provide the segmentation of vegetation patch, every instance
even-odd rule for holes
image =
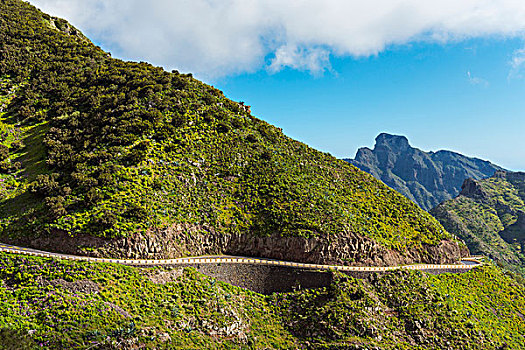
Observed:
[[[199,274],[194,269],[184,269],[176,281],[160,284],[154,283],[147,277],[155,271],[161,273],[162,269],[139,269],[111,264],[93,264],[41,258],[16,256],[0,253],[0,330],[0,348],[7,345],[11,336],[31,339],[26,342],[33,346],[57,349],[101,349],[145,347],[151,349],[252,349],[295,349],[295,341],[279,322],[279,318],[263,296],[231,286]]]
[[[434,276],[415,271],[397,271],[363,281],[342,275],[328,288],[300,291],[294,293],[275,295],[273,301],[281,311],[284,323],[294,336],[310,345],[313,349],[360,349],[364,348],[393,349],[524,349],[525,320],[523,316],[525,309],[525,286],[495,267],[483,267],[464,274],[445,274]]]

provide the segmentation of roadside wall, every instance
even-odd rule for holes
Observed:
[[[201,273],[227,283],[259,293],[264,294],[270,294],[276,292],[288,292],[296,289],[315,288],[324,287],[330,285],[333,280],[333,272],[326,270],[299,269],[293,267],[277,266],[242,264],[197,264],[195,265],[185,265],[194,268]]]
[[[188,267],[192,267],[201,273],[227,283],[259,293],[264,294],[271,294],[275,292],[288,292],[299,289],[305,289],[326,287],[330,285],[334,278],[334,273],[329,270],[319,270],[282,266],[273,266],[253,264],[222,264],[194,264],[182,265]],[[432,274],[455,273],[464,273],[471,270],[463,268],[450,268],[434,269],[424,269],[418,270]],[[364,279],[373,274],[382,274],[389,271],[343,271],[343,273],[356,278]]]
[[[337,270],[355,278],[367,278],[375,273],[381,274],[397,269],[397,267],[385,267],[335,266],[300,263],[255,258],[237,257],[206,257],[186,258],[167,260],[125,260],[63,255],[58,253],[53,253],[38,251],[27,248],[0,245],[0,250],[12,253],[63,259],[107,263],[115,263],[140,267],[164,266],[169,267],[194,267],[200,272],[221,281],[256,292],[264,294],[270,294],[274,292],[288,292],[298,289],[317,288],[329,286],[334,278],[333,271]],[[468,265],[441,265],[423,264],[403,266],[404,269],[424,271],[431,274],[452,273],[464,273],[481,264],[477,258],[464,258],[463,263]]]

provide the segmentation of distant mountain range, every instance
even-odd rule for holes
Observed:
[[[446,201],[430,211],[443,225],[448,231],[455,234],[464,240],[473,254],[482,254],[506,265],[517,267],[524,273],[525,269],[525,173],[519,173],[497,172],[493,177],[483,180],[466,179],[459,197]]]
[[[453,198],[460,193],[463,182],[469,178],[478,180],[492,176],[497,171],[504,169],[487,161],[462,155],[451,151],[425,152],[410,145],[407,137],[382,133],[375,139],[376,143],[373,150],[366,147],[358,149],[355,159],[344,159],[355,166],[371,174],[375,177],[413,201],[422,208],[428,211],[444,201]]]

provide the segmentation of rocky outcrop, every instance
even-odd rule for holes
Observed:
[[[486,198],[487,194],[484,191],[482,187],[478,182],[473,179],[469,178],[468,180],[467,178],[461,188],[462,190],[460,194],[460,195],[473,198],[477,198],[481,199]]]
[[[489,177],[502,168],[483,160],[467,157],[457,153],[448,151],[427,152],[411,147],[406,137],[382,133],[377,137],[374,149],[360,148],[357,152],[355,159],[344,159],[359,168],[371,174],[416,203],[425,210],[429,210],[443,201],[459,195],[464,180],[469,178],[480,179]]]
[[[278,235],[263,236],[243,235],[217,235],[212,228],[180,224],[164,230],[151,231],[126,238],[107,240],[86,235],[79,235],[72,237],[63,231],[55,231],[50,235],[30,240],[12,242],[42,249],[71,254],[101,257],[136,258],[163,259],[191,256],[225,254],[229,255],[261,257],[290,261],[310,263],[364,266],[389,266],[416,263],[429,263],[440,264],[457,262],[461,258],[469,255],[468,249],[454,241],[443,241],[436,246],[426,245],[416,248],[409,248],[404,253],[391,249],[387,249],[372,241],[354,234],[347,233],[331,237],[285,237]]]

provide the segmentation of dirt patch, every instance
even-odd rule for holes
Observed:
[[[160,284],[165,285],[166,283],[175,282],[183,275],[183,268],[174,268],[169,270],[159,269],[147,269],[144,273],[147,278],[152,282],[156,284]]]
[[[76,293],[94,294],[99,292],[100,288],[98,284],[90,280],[80,280],[72,282],[69,282],[62,279],[56,279],[51,281],[43,280],[39,281],[41,285],[45,286],[50,285],[56,287],[60,286],[66,289],[71,292]]]
[[[114,304],[109,302],[104,302],[104,304],[112,309],[122,316],[126,318],[132,318],[132,316],[126,311],[117,305]]]

